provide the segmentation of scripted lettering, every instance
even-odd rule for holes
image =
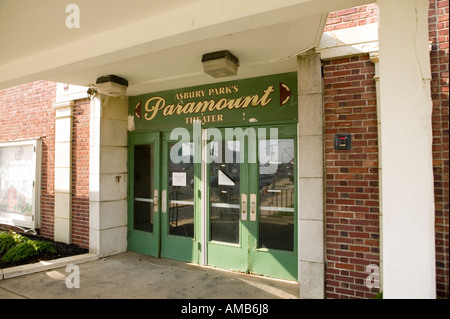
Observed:
[[[166,100],[162,97],[158,96],[153,97],[147,100],[144,107],[145,112],[143,117],[148,121],[152,121],[159,113],[166,117],[166,116],[186,114],[204,113],[205,112],[220,111],[224,109],[244,109],[250,106],[254,107],[259,106],[265,107],[272,99],[271,95],[274,91],[274,86],[272,85],[267,87],[260,96],[258,94],[242,97],[232,99],[222,98],[216,101],[212,99],[194,102],[190,102],[183,104],[181,100],[176,104],[166,104]],[[226,93],[231,93],[235,90],[239,90],[237,86],[230,86],[232,87],[219,88],[217,94],[221,94],[221,90]],[[205,92],[200,90],[186,93],[200,96]],[[209,90],[208,94],[213,96],[216,92]],[[185,97],[180,95],[179,97]]]

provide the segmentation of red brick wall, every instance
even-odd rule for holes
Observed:
[[[367,133],[360,127],[361,121],[376,120],[376,110],[368,111],[374,102],[374,96],[370,97],[368,93],[374,90],[371,66],[366,57],[349,58],[325,62],[324,68],[325,100],[326,173],[327,219],[327,296],[332,298],[363,297],[372,296],[364,288],[360,281],[368,275],[362,272],[361,265],[378,260],[378,215],[373,213],[378,211],[377,199],[378,195],[377,172],[377,153],[374,147],[377,143],[375,121],[366,127]],[[432,76],[431,87],[433,106],[432,124],[433,128],[433,159],[435,203],[436,267],[437,295],[449,298],[449,111],[449,0],[430,0],[429,19],[429,32],[432,49],[430,56]],[[325,31],[338,30],[377,22],[377,8],[376,3],[330,13],[326,26]],[[332,135],[336,132],[351,133],[351,130],[363,130],[353,138],[363,145],[363,153],[356,154],[356,148],[347,157],[332,149]],[[358,72],[354,63],[361,62],[366,59],[366,63]],[[351,76],[359,74],[362,88]],[[357,228],[361,231],[368,227],[366,235],[354,232]],[[358,194],[359,199],[354,198],[356,187],[364,194]],[[359,259],[355,259],[356,254],[351,250],[362,250],[358,253]],[[362,73],[367,74],[364,80]],[[365,154],[364,147],[367,151],[367,159]],[[359,242],[361,246],[353,246]]]
[[[54,137],[55,131],[55,112],[51,106],[56,97],[56,82],[38,81],[31,83],[25,84],[0,91],[0,141],[7,141],[30,138],[41,137],[42,141],[41,203],[41,234],[52,239],[54,235],[54,159],[55,141]]]
[[[374,66],[367,55],[324,61],[324,104],[326,196],[326,298],[371,298],[377,293],[378,289],[366,287],[365,279],[369,275],[366,271],[366,267],[371,264],[379,265],[380,254],[379,249],[379,207],[377,126],[376,92],[374,77]],[[334,151],[334,137],[335,133],[350,133],[352,137],[352,149],[348,151]]]
[[[41,204],[41,227],[38,233],[49,238],[54,238],[54,177],[55,139],[55,112],[52,105],[56,98],[56,82],[38,81],[2,90],[0,92],[0,141],[7,141],[28,138],[41,137],[42,141]],[[73,110],[72,161],[72,242],[80,247],[89,248],[89,131],[90,103],[89,99],[77,100]]]
[[[431,88],[433,104],[432,122],[433,132],[433,164],[435,188],[435,208],[436,250],[437,293],[439,296],[449,298],[449,0],[430,0],[429,30],[430,40],[432,43],[431,60],[431,67],[432,75]]]
[[[73,109],[72,167],[72,242],[77,245],[84,248],[89,248],[89,140],[90,124],[89,120],[90,116],[90,99],[77,100]]]
[[[368,24],[377,22],[377,7],[376,3],[366,5],[343,10],[338,11],[330,13],[325,27],[325,32],[360,26]]]
[[[376,96],[374,66],[367,55],[324,61],[324,114],[326,194],[325,212],[326,216],[326,298],[371,298],[380,290],[367,288],[365,281],[368,275],[365,268],[371,264],[379,266],[380,255],[379,230],[378,147]],[[375,3],[330,13],[325,28],[325,32],[355,27],[377,22],[377,6]],[[352,137],[352,151],[334,151],[334,137],[335,133],[350,133]]]

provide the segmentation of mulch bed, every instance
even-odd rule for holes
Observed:
[[[30,239],[44,241],[48,242],[52,242],[55,249],[58,253],[43,252],[35,256],[32,256],[22,260],[15,262],[11,263],[7,263],[0,261],[0,269],[22,265],[28,264],[55,259],[77,255],[82,254],[89,253],[88,249],[85,249],[72,244],[67,244],[59,242],[37,235],[22,234]],[[2,256],[0,253],[0,260]]]

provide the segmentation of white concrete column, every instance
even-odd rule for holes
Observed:
[[[91,104],[90,131],[90,193],[90,214],[89,223],[90,231],[89,235],[90,251],[102,257],[126,251],[127,247],[127,132],[128,110],[128,99],[121,97],[111,97],[98,93],[93,98]]]
[[[72,185],[72,122],[72,110],[74,102],[69,100],[52,104],[55,111],[55,184],[54,222],[54,240],[66,243],[71,243],[72,228],[72,211],[71,207]]]
[[[300,298],[321,299],[325,297],[324,236],[323,165],[323,88],[321,72],[321,60],[319,55],[312,51],[298,57],[298,177],[298,223],[299,227],[298,241]]]
[[[379,111],[380,130],[381,198],[382,226],[383,298],[436,298],[435,274],[434,208],[432,158],[432,136],[431,117],[432,107],[430,91],[431,72],[428,45],[428,0],[379,0],[379,44],[380,98],[378,103]]]

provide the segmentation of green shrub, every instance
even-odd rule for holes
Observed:
[[[53,253],[56,253],[52,243],[48,242],[33,240],[28,239],[27,237],[10,232],[8,233],[2,232],[0,235],[0,253],[6,250],[6,252],[1,259],[4,262],[15,262],[40,253],[46,251]]]
[[[383,299],[383,292],[380,292],[376,294],[372,299]]]
[[[24,236],[11,231],[7,232],[4,231],[0,232],[0,254],[1,254],[7,251],[11,248],[19,244],[28,240],[28,238]]]

